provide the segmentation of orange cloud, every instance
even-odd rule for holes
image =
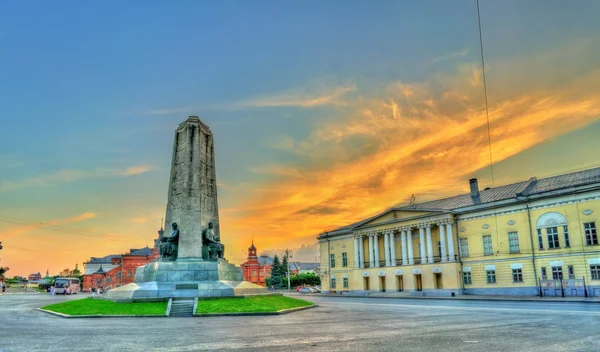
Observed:
[[[24,179],[13,181],[0,181],[0,192],[16,191],[17,190],[33,187],[42,187],[50,185],[57,182],[70,182],[84,179],[114,177],[127,177],[144,173],[152,169],[152,167],[144,165],[128,167],[127,169],[123,170],[108,168],[100,168],[89,170],[74,170],[70,169],[57,171],[57,172],[40,175],[37,177]]]
[[[480,72],[477,66],[463,65],[455,75],[438,75],[425,82],[415,83],[395,82],[370,95],[363,94],[355,99],[345,101],[345,107],[329,122],[320,126],[306,140],[294,140],[288,136],[278,137],[270,145],[302,156],[308,161],[303,165],[269,164],[256,167],[251,171],[270,174],[275,180],[253,188],[239,206],[221,211],[221,221],[226,227],[225,232],[238,234],[236,241],[242,247],[254,236],[271,248],[281,248],[282,243],[292,246],[314,243],[316,235],[320,232],[350,223],[407,200],[415,193],[418,201],[466,192],[467,187],[462,180],[489,166],[488,129]],[[493,162],[505,160],[539,143],[585,126],[600,119],[600,69],[591,66],[585,73],[561,78],[559,83],[551,83],[555,76],[522,85],[517,84],[528,77],[512,76],[510,71],[488,77],[490,97],[489,115]],[[521,74],[529,69],[539,78],[540,74],[535,69],[537,62],[520,62],[516,73]],[[519,175],[516,168],[514,175],[518,180],[532,175]],[[507,68],[503,63],[496,63],[494,69]],[[497,86],[511,89],[497,90]]]

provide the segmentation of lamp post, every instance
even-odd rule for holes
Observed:
[[[285,252],[286,259],[287,265],[287,271],[288,287],[288,291],[292,290],[291,289],[291,282],[290,269],[290,264],[289,260],[292,256],[292,252],[288,249],[286,249]]]

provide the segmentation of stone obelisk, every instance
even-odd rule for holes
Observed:
[[[177,257],[178,261],[182,260],[202,258],[202,231],[207,228],[209,222],[214,222],[216,229],[216,233],[219,234],[219,221],[213,136],[208,126],[201,122],[197,116],[190,116],[187,120],[181,123],[175,132],[170,180],[169,181],[168,200],[165,221],[168,227],[173,221],[178,224],[180,229],[179,248]]]
[[[241,296],[251,294],[268,294],[267,290],[263,287],[244,281],[241,269],[230,263],[223,256],[223,248],[220,239],[213,136],[208,126],[201,122],[197,116],[191,116],[179,125],[175,134],[168,193],[168,200],[165,220],[168,228],[173,222],[178,224],[179,235],[167,236],[168,229],[158,241],[166,246],[161,247],[161,258],[136,269],[133,283],[107,290],[106,298],[117,301],[133,301],[156,300]],[[203,247],[203,231],[206,243]]]

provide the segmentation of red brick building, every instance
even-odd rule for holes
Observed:
[[[244,280],[253,283],[263,286],[265,286],[265,279],[271,276],[270,275],[273,259],[274,258],[264,255],[258,257],[256,253],[256,248],[252,241],[252,243],[248,250],[248,254],[247,261],[240,265],[243,273]]]
[[[36,282],[42,279],[41,273],[39,271],[38,273],[34,273],[29,275],[28,277],[28,281],[32,282]]]
[[[145,265],[151,262],[159,256],[156,248],[145,247],[141,249],[131,249],[129,253],[121,255],[112,255],[101,258],[94,258],[86,263],[86,268],[99,263],[100,267],[94,272],[84,275],[83,289],[88,292],[93,288],[97,289],[101,287],[105,290],[122,286],[133,282],[136,268],[140,266]],[[109,264],[105,270],[103,264]]]

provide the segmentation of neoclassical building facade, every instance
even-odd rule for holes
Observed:
[[[320,244],[322,287],[323,292],[341,292],[351,294],[363,294],[376,291],[400,291],[410,295],[447,296],[466,294],[581,296],[600,296],[600,254],[596,226],[600,209],[600,168],[540,179],[533,177],[528,180],[491,189],[480,190],[476,178],[469,181],[470,192],[462,195],[416,204],[388,209],[375,216],[335,230],[322,233],[317,237]]]

